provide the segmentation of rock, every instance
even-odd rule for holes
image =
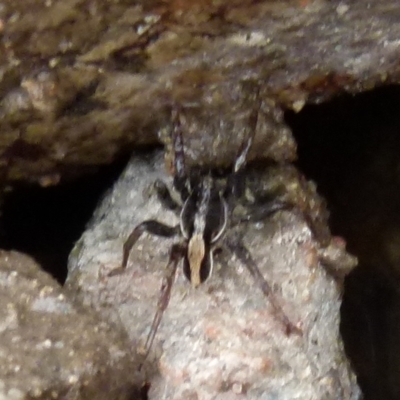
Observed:
[[[95,399],[131,399],[134,388],[135,378],[131,371],[132,365],[131,356],[124,332],[100,320],[93,314],[72,302],[53,278],[41,271],[38,265],[27,256],[14,252],[0,251],[0,284],[2,288],[0,295],[0,352],[1,356],[0,371],[0,398],[13,400],[32,399]]]
[[[248,86],[257,87],[264,102],[256,147],[250,158],[263,158],[276,154],[288,160],[295,153],[281,154],[267,145],[276,136],[290,142],[291,137],[282,116],[286,109],[300,111],[305,104],[322,102],[342,92],[357,93],[399,81],[399,26],[396,0],[373,0],[368,3],[339,1],[246,1],[232,5],[232,1],[197,2],[195,7],[188,7],[185,2],[118,3],[97,0],[31,1],[28,13],[24,3],[4,0],[0,4],[0,101],[0,175],[10,181],[29,181],[47,185],[84,173],[96,166],[112,162],[122,152],[128,152],[138,145],[160,143],[157,135],[169,120],[169,108],[176,103],[187,109],[187,161],[196,165],[227,166],[231,164],[243,135],[243,116],[254,107],[249,100]]]
[[[228,251],[224,250],[216,255],[216,265],[212,277],[197,289],[192,288],[179,268],[172,292],[170,303],[164,315],[148,359],[141,360],[150,386],[149,399],[244,399],[248,400],[271,399],[289,400],[358,399],[361,394],[344,352],[339,332],[339,312],[343,279],[327,272],[318,258],[319,245],[306,222],[302,212],[287,210],[278,212],[268,220],[243,224],[230,228],[227,235],[240,233],[263,275],[267,278],[289,319],[302,330],[302,335],[286,335],[284,327],[276,317],[267,298],[263,295],[245,267]],[[132,250],[127,269],[121,275],[109,276],[109,273],[120,266],[124,241],[135,226],[147,218],[156,219],[171,225],[178,223],[177,217],[170,211],[164,209],[152,193],[153,181],[158,178],[170,183],[163,171],[162,153],[149,154],[135,154],[122,177],[100,205],[93,220],[70,256],[69,273],[66,285],[69,291],[87,306],[91,306],[107,320],[124,325],[132,342],[132,351],[140,353],[153,319],[170,248],[174,240],[144,235]],[[269,191],[280,181],[288,193],[293,186],[304,187],[299,181],[303,178],[291,167],[273,167],[273,174],[266,166],[248,169],[249,183],[254,192]],[[346,254],[342,240],[334,239],[324,257],[334,269],[349,271],[357,261]],[[318,204],[317,194],[309,191],[309,201]]]

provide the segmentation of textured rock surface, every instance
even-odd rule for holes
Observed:
[[[28,257],[17,253],[0,251],[0,258],[0,349],[0,398],[9,400],[36,399],[61,399],[70,400],[91,399],[95,400],[108,399],[131,399],[135,382],[131,371],[132,363],[125,335],[117,327],[112,327],[71,302],[65,295],[57,283],[47,274],[41,271],[37,264]]]
[[[286,336],[281,325],[274,317],[269,304],[243,266],[228,252],[219,253],[213,276],[197,290],[192,289],[180,270],[173,287],[171,301],[163,319],[150,356],[144,366],[150,386],[149,399],[156,399],[268,399],[293,400],[358,399],[359,391],[343,351],[339,333],[339,313],[342,279],[329,275],[318,260],[318,246],[300,213],[285,211],[264,222],[243,225],[238,228],[264,276],[269,280],[290,319],[301,327],[303,336]],[[106,274],[121,264],[122,243],[135,225],[147,218],[155,218],[173,225],[178,221],[174,214],[163,209],[150,191],[155,178],[164,178],[162,154],[152,156],[135,155],[121,179],[99,208],[92,223],[71,254],[67,289],[86,304],[95,308],[107,319],[122,323],[131,337],[133,351],[140,351],[154,315],[162,278],[172,240],[144,236],[134,247],[127,270],[122,275],[110,277]],[[279,180],[288,191],[296,185],[294,180],[284,179],[286,166],[272,174],[262,172],[257,186],[271,189]],[[337,269],[354,267],[355,261],[335,244],[336,238],[330,245],[338,249],[325,256]]]
[[[70,176],[97,165],[112,161],[120,151],[127,151],[134,146],[157,142],[157,132],[169,119],[168,107],[174,102],[189,108],[186,137],[188,162],[229,165],[243,136],[242,117],[253,107],[243,86],[258,86],[264,100],[264,116],[259,129],[259,144],[251,157],[268,157],[270,135],[291,138],[282,119],[282,109],[300,110],[306,102],[320,102],[342,91],[354,93],[399,80],[399,16],[397,0],[374,0],[367,3],[344,1],[245,1],[191,2],[190,8],[183,1],[115,2],[77,0],[29,1],[29,13],[25,3],[11,0],[1,0],[0,5],[0,154],[0,174],[8,179],[37,181],[44,185],[56,184],[63,176]],[[289,159],[293,153],[283,155]]]

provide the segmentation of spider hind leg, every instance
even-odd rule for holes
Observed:
[[[260,289],[267,298],[273,309],[274,316],[279,320],[284,327],[287,335],[293,334],[302,335],[302,330],[290,321],[290,320],[283,310],[278,299],[276,298],[270,285],[262,274],[253,258],[241,239],[235,237],[235,240],[232,239],[227,242],[228,247],[237,258],[247,269]]]
[[[149,354],[155,337],[162,319],[162,317],[169,303],[172,288],[178,265],[181,260],[187,251],[186,246],[179,244],[174,244],[171,249],[168,263],[166,269],[166,271],[162,281],[159,298],[157,304],[157,310],[152,322],[149,333],[146,340],[144,348],[144,354],[142,364],[145,361]]]

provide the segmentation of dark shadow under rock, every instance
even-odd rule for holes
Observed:
[[[102,166],[97,172],[73,181],[63,182],[59,185],[44,188],[36,185],[20,184],[4,195],[0,225],[0,247],[5,250],[15,250],[29,255],[62,284],[66,280],[68,256],[92,215],[93,211],[101,196],[114,182],[125,166],[128,160],[126,158],[109,166]]]
[[[399,247],[400,239],[400,182],[399,178],[400,162],[400,121],[397,104],[400,100],[400,86],[392,86],[354,96],[344,96],[319,106],[308,106],[299,114],[288,114],[287,118],[298,142],[299,154],[299,163],[306,174],[317,182],[319,191],[326,197],[331,211],[331,225],[333,232],[346,238],[349,250],[359,258],[359,266],[347,277],[342,312],[342,330],[346,350],[353,364],[366,400],[397,400],[400,395],[399,375],[400,323],[399,309],[400,257]]]

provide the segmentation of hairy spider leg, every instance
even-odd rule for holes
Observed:
[[[146,232],[153,235],[164,237],[173,237],[179,234],[179,225],[173,227],[166,225],[154,220],[148,220],[143,222],[136,226],[129,236],[125,242],[123,246],[123,257],[122,262],[120,267],[115,269],[108,274],[108,276],[112,276],[117,275],[123,272],[126,268],[129,256],[133,246],[138,240],[142,235],[142,234]]]
[[[148,356],[163,316],[164,312],[168,306],[172,288],[178,264],[186,252],[186,246],[179,244],[174,244],[171,249],[170,255],[165,274],[162,281],[161,290],[157,305],[157,310],[152,322],[150,330],[145,343],[144,362]]]
[[[165,208],[170,210],[178,214],[180,211],[182,207],[172,196],[170,191],[167,185],[162,180],[158,179],[154,182],[154,187],[156,191],[157,197],[160,202]]]
[[[249,129],[248,127],[249,134],[246,140],[244,140],[240,147],[235,160],[232,171],[228,179],[226,195],[230,201],[230,206],[232,206],[234,199],[239,197],[243,194],[242,175],[243,169],[247,161],[248,154],[253,144],[256,133],[258,122],[258,118],[260,105],[260,101],[256,104],[259,106],[252,110],[249,120]]]
[[[258,204],[253,204],[246,207],[250,210],[246,215],[242,216],[236,221],[234,221],[233,225],[244,222],[258,222],[264,220],[273,214],[278,211],[285,210],[291,210],[295,207],[291,204],[283,201],[277,200],[272,200],[265,202],[261,202]]]
[[[288,335],[293,333],[295,334],[302,335],[302,330],[292,323],[284,312],[273,292],[270,285],[261,273],[257,265],[248,250],[239,238],[234,240],[227,241],[227,244],[230,249],[235,255],[241,263],[245,265],[252,277],[263,293],[269,300],[276,318],[280,321],[285,328],[285,333]]]
[[[189,181],[187,175],[185,163],[184,146],[183,141],[181,119],[180,121],[181,111],[179,106],[175,105],[172,109],[171,113],[172,125],[173,125],[172,132],[172,140],[174,156],[174,185],[177,189],[181,195],[182,201],[185,201],[189,196],[191,189],[188,185]]]
[[[227,240],[227,244],[230,249],[235,255],[245,266],[263,293],[268,299],[278,320],[284,325],[286,334],[294,333],[302,335],[302,331],[289,320],[275,296],[269,284],[260,271],[257,265],[248,250],[239,238],[235,240]],[[259,112],[261,105],[261,101],[259,93],[257,94],[258,106],[251,112],[249,123],[250,128],[250,133],[247,139],[240,148],[234,164],[232,172],[228,180],[228,197],[230,194],[230,205],[232,205],[233,198],[241,196],[244,188],[240,186],[242,177],[241,173],[247,161],[248,154],[253,144],[256,133],[258,122]],[[238,222],[262,220],[276,212],[285,209],[291,208],[290,205],[281,201],[271,201],[266,203],[256,205],[251,207],[251,211],[248,216],[238,221]]]

